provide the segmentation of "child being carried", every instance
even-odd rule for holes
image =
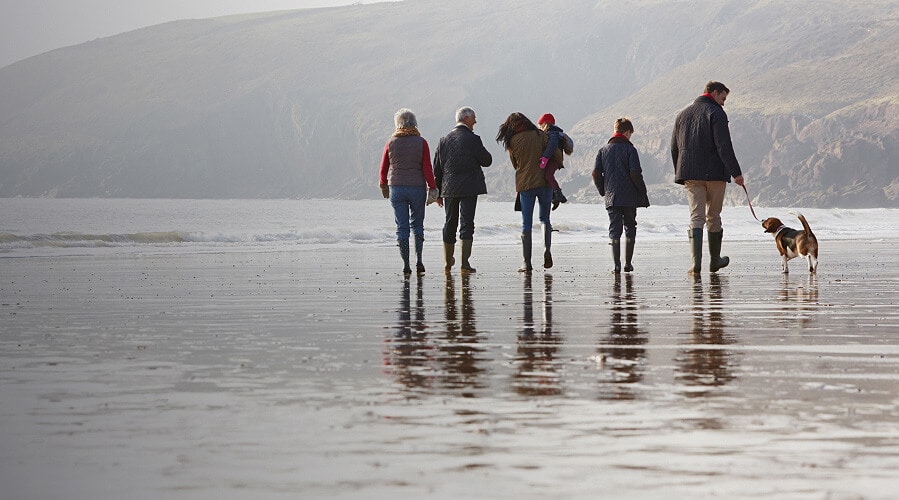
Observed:
[[[553,190],[552,206],[552,210],[558,209],[559,204],[568,202],[555,178],[555,172],[559,169],[564,168],[564,166],[555,162],[552,158],[556,149],[561,149],[566,155],[571,155],[573,151],[573,142],[569,136],[559,127],[555,125],[555,120],[552,114],[546,113],[539,118],[538,123],[542,130],[548,134],[549,141],[540,161],[540,168],[545,170],[545,178]]]

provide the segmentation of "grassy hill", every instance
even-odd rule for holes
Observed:
[[[550,111],[576,141],[576,152],[559,178],[573,200],[599,202],[589,177],[595,152],[608,138],[614,118],[626,115],[634,119],[638,147],[655,204],[683,203],[683,193],[673,185],[668,143],[675,113],[694,99],[709,79],[722,80],[733,90],[727,104],[736,149],[756,203],[788,206],[899,207],[899,2],[772,1],[712,0],[701,3],[671,0],[603,1],[411,0],[401,2],[281,12],[169,23],[42,54],[0,69],[0,196],[67,196],[220,198],[243,197],[377,197],[376,169],[396,108],[409,107],[417,113],[422,132],[432,145],[453,126],[454,109],[469,104],[479,112],[477,130],[496,159],[487,176],[491,199],[512,199],[515,184],[507,156],[493,141],[498,125],[514,110],[535,118]]]

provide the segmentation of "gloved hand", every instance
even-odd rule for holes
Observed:
[[[540,169],[545,169],[548,163],[548,158],[544,157],[541,157],[540,162]]]
[[[385,184],[381,184],[380,187],[382,194],[385,199],[389,198],[389,185]]]
[[[437,201],[439,197],[439,193],[437,189],[429,189],[428,192],[427,196],[426,205],[429,205],[436,202]]]

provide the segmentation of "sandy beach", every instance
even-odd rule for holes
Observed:
[[[427,241],[424,277],[403,278],[396,248],[369,245],[271,252],[208,252],[0,258],[0,481],[5,499],[190,498],[889,498],[895,495],[899,465],[899,311],[899,240],[822,242],[819,273],[811,277],[797,258],[785,277],[773,243],[724,243],[733,264],[716,275],[687,276],[687,243],[638,242],[634,274],[613,277],[606,244],[557,244],[554,269],[519,275],[517,245],[474,246],[475,275],[443,274],[439,242]]]

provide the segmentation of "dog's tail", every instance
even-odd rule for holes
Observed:
[[[814,235],[803,214],[794,212],[789,212],[794,215],[800,220],[807,235],[809,235],[814,236]]]

